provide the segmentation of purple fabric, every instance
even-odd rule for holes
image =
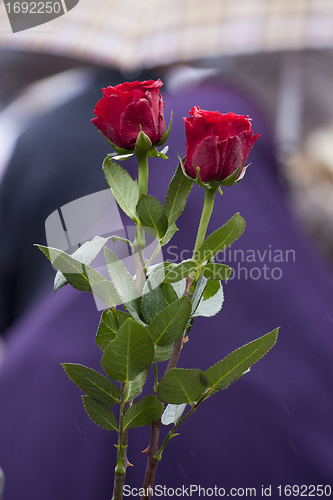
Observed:
[[[234,90],[213,86],[176,96],[165,95],[165,116],[174,109],[174,125],[169,139],[170,161],[155,160],[150,169],[150,193],[164,200],[167,184],[174,171],[177,153],[184,155],[184,133],[181,119],[193,105],[207,109],[251,115],[253,130],[261,135],[249,158],[252,163],[243,182],[238,186],[224,189],[224,196],[218,196],[209,231],[217,229],[238,210],[247,222],[245,233],[232,249],[228,263],[241,274],[224,285],[225,301],[221,313],[210,319],[196,319],[188,342],[183,349],[179,366],[206,369],[236,348],[280,326],[278,344],[249,373],[229,388],[211,398],[180,429],[181,435],[168,443],[155,483],[171,487],[195,484],[205,487],[243,488],[256,487],[259,499],[262,486],[273,485],[272,498],[278,498],[276,486],[288,484],[330,484],[333,476],[333,427],[332,423],[333,341],[332,278],[307,239],[302,235],[287,205],[277,178],[272,142],[267,124],[253,104]],[[92,424],[83,409],[79,390],[67,379],[60,362],[78,362],[99,370],[100,352],[93,341],[99,318],[92,296],[66,288],[54,295],[51,289],[36,307],[14,327],[10,333],[0,376],[0,463],[6,475],[5,500],[110,500],[115,455],[114,436]],[[179,221],[180,230],[164,254],[166,260],[185,253],[193,247],[204,191],[194,185],[186,210]],[[131,487],[140,487],[146,458],[141,452],[147,445],[148,429],[135,429],[130,434],[128,457],[135,467],[128,468],[127,481]],[[96,169],[109,149],[106,143],[104,152],[96,148]],[[136,164],[128,162],[129,170],[135,175]],[[91,143],[93,148],[95,131],[92,126]],[[277,263],[277,255],[285,261]]]

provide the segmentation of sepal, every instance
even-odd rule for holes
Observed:
[[[225,179],[219,182],[220,185],[227,186],[231,186],[235,185],[238,181],[238,179],[241,169],[242,165],[241,165],[231,174]]]
[[[242,166],[239,166],[233,173],[223,180],[219,181],[215,181],[203,182],[200,177],[200,167],[197,167],[197,175],[195,179],[191,179],[201,187],[205,187],[209,189],[214,189],[214,190],[218,189],[221,185],[226,186],[233,186],[240,182],[244,177],[246,169],[249,166],[244,167],[241,172]],[[190,178],[185,172],[184,163],[182,163],[182,168],[184,175]],[[221,188],[220,191],[221,193]]]
[[[120,153],[122,154],[116,152],[107,154],[109,155],[106,156],[111,160],[123,161],[130,158],[134,155],[134,152],[129,152],[126,150],[124,150],[128,152],[124,153]]]
[[[140,132],[138,135],[136,142],[134,151],[136,152],[134,153],[143,153],[149,151],[152,147],[152,143],[150,139],[147,134],[144,133],[140,125]]]
[[[167,155],[166,157],[166,153],[168,150],[168,146],[166,146],[162,151],[158,151],[155,147],[152,147],[148,152],[148,156],[152,157],[153,158],[157,158],[159,157],[163,159],[169,159]]]

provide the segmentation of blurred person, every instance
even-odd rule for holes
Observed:
[[[217,395],[180,429],[181,436],[171,441],[157,473],[156,484],[174,488],[194,484],[204,487],[255,488],[259,498],[263,488],[270,488],[272,498],[279,498],[279,489],[289,484],[330,485],[333,468],[332,400],[331,396],[333,343],[332,278],[309,242],[300,231],[285,201],[285,194],[279,182],[272,136],[265,115],[244,92],[213,78],[207,82],[168,92],[168,84],[164,90],[165,115],[174,110],[174,123],[169,140],[170,161],[153,160],[150,170],[150,191],[162,201],[178,161],[185,151],[182,119],[193,105],[252,116],[253,129],[262,136],[251,154],[251,165],[244,181],[238,186],[225,189],[222,197],[218,197],[209,230],[213,231],[238,210],[247,222],[246,231],[226,260],[235,269],[234,278],[224,286],[225,302],[219,315],[209,319],[209,328],[202,329],[200,317],[196,320],[191,338],[182,352],[180,366],[196,365],[204,370],[230,351],[281,325],[278,343],[266,358],[231,388]],[[62,371],[61,362],[78,362],[99,370],[100,352],[93,342],[100,315],[91,296],[66,287],[54,295],[50,281],[49,289],[37,303],[7,330],[5,355],[0,373],[0,463],[5,473],[7,498],[104,500],[110,496],[115,456],[114,436],[99,428],[85,415],[78,392]],[[106,188],[100,164],[111,148],[90,123],[95,105],[101,96],[100,87],[118,83],[116,74],[106,71],[85,92],[46,116],[38,119],[20,139],[3,183],[9,217],[7,228],[25,229],[27,235],[16,242],[25,250],[43,236],[45,218],[55,209],[76,198]],[[180,220],[181,230],[165,250],[165,259],[181,260],[194,244],[193,223],[200,215],[204,193],[195,185]],[[137,429],[130,434],[128,457],[134,468],[128,468],[127,483],[132,487],[141,487],[146,462],[140,452],[147,446],[148,432]],[[26,260],[31,275],[39,266],[50,266],[35,248],[34,261]],[[135,177],[136,162],[126,161],[126,168]],[[140,74],[140,79],[157,78],[161,73]],[[40,184],[31,197],[31,182]]]
[[[27,45],[42,51],[55,50],[66,52],[77,50],[80,58],[88,50],[94,62],[112,64],[111,57],[138,72],[127,75],[107,69],[96,70],[96,79],[82,94],[34,121],[18,142],[0,189],[0,241],[7,264],[3,265],[5,293],[12,294],[5,307],[5,351],[0,373],[0,462],[6,477],[5,499],[52,500],[104,500],[111,494],[115,456],[115,437],[93,424],[85,414],[78,391],[63,373],[60,362],[78,362],[99,370],[100,352],[93,342],[100,315],[91,296],[66,287],[54,295],[52,288],[53,273],[48,261],[31,245],[45,242],[44,221],[50,213],[73,200],[106,188],[100,164],[111,149],[90,123],[95,105],[101,96],[101,88],[128,79],[168,78],[162,70],[141,73],[138,68],[179,60],[218,54],[234,54],[243,43],[247,51],[259,50],[258,40],[268,41],[267,47],[276,50],[278,40],[299,48],[296,34],[303,33],[305,38],[325,34],[317,22],[312,30],[291,29],[299,19],[294,12],[296,2],[274,2],[268,12],[268,23],[260,10],[264,3],[246,11],[251,16],[238,18],[231,2],[211,2],[215,9],[193,10],[189,17],[184,5],[193,6],[195,2],[165,2],[165,13],[173,12],[171,30],[163,15],[154,15],[150,0],[132,4],[131,25],[120,23],[114,8],[111,31],[106,2],[99,2],[99,18],[107,19],[103,30],[93,37],[89,29],[93,26],[91,10],[82,32],[71,30],[21,37]],[[270,125],[257,102],[247,95],[246,73],[241,73],[245,84],[239,91],[239,73],[233,59],[229,59],[231,77],[227,83],[216,78],[197,87],[194,75],[181,90],[170,83],[163,88],[167,111],[174,110],[174,125],[169,139],[170,161],[151,162],[151,191],[162,201],[178,160],[176,154],[183,155],[185,138],[181,119],[194,104],[202,108],[251,115],[254,129],[261,137],[251,155],[252,164],[243,183],[219,196],[209,230],[213,231],[238,210],[248,222],[245,233],[226,259],[235,270],[234,277],[224,286],[225,300],[221,314],[210,319],[204,330],[200,319],[196,320],[192,338],[182,353],[181,367],[196,366],[205,369],[230,351],[281,325],[278,343],[267,358],[227,391],[217,395],[181,428],[181,436],[171,441],[157,474],[156,483],[172,488],[195,484],[205,487],[238,488],[255,488],[256,496],[280,497],[286,485],[330,485],[333,469],[332,455],[333,431],[330,416],[332,412],[332,276],[302,233],[287,204],[276,166],[276,151]],[[187,207],[180,220],[182,235],[176,235],[165,250],[165,258],[176,259],[188,252],[194,242],[192,223],[200,215],[203,194],[198,188],[192,190]],[[140,451],[147,447],[148,434],[138,429],[130,433],[129,458],[135,468],[128,468],[127,483],[133,487],[141,487],[146,462]],[[121,1],[112,3],[128,13],[128,2]],[[137,165],[129,161],[126,166],[134,177]],[[135,26],[148,32],[143,38],[138,36]],[[72,21],[84,5],[82,0],[73,13]],[[28,307],[12,309],[32,298]],[[156,32],[148,33],[149,19]],[[184,55],[184,47],[190,48],[190,55]],[[272,18],[276,10],[280,24]]]

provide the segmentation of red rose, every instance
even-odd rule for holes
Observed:
[[[247,158],[254,144],[260,136],[257,134],[253,135],[250,119],[246,116],[238,115],[230,112],[227,114],[222,114],[216,111],[208,111],[202,110],[198,107],[193,107],[189,113],[191,116],[183,119],[185,127],[186,139],[186,156],[184,166],[185,174],[192,178],[196,179],[198,172],[196,167],[200,167],[200,178],[203,183],[214,181],[222,183],[239,168],[237,178],[232,181],[238,180],[244,167]]]
[[[158,91],[163,84],[160,80],[155,81],[151,80],[142,82],[137,81],[120,84],[114,87],[110,86],[102,89],[103,97],[97,104],[94,111],[97,118],[92,119],[92,123],[96,126],[109,141],[116,146],[128,150],[133,150],[141,127],[143,132],[150,138],[152,145],[156,145],[161,139],[165,131],[164,111],[164,103]]]

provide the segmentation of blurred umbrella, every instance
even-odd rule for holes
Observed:
[[[236,0],[117,0],[81,0],[72,10],[48,23],[13,34],[6,14],[4,2],[0,3],[0,47],[50,53],[67,56],[71,56],[101,64],[111,65],[126,71],[133,71],[140,68],[226,55],[252,54],[258,52],[333,47],[333,0]]]

